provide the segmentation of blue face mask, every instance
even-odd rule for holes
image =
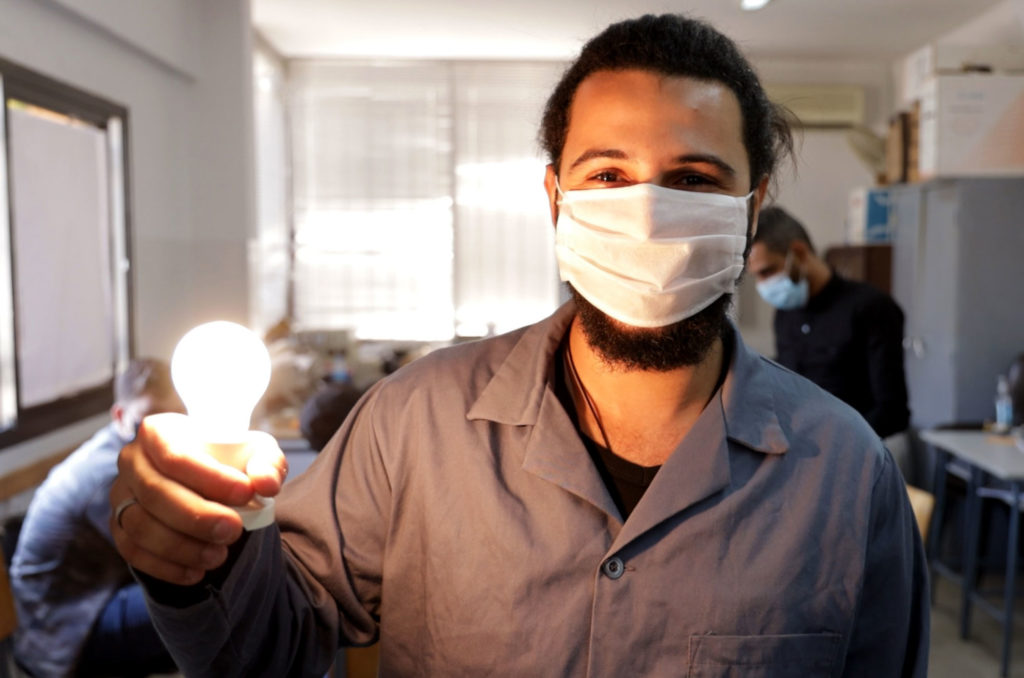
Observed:
[[[788,275],[783,272],[757,283],[757,289],[761,297],[767,302],[779,310],[791,310],[804,307],[809,299],[809,287],[806,278],[794,283]]]

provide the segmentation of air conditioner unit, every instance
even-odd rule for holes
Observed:
[[[865,115],[865,98],[864,87],[857,85],[768,84],[764,87],[771,100],[788,108],[804,127],[847,127],[863,124]]]

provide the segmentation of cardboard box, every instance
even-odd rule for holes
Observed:
[[[890,203],[889,190],[882,188],[860,187],[851,190],[849,194],[846,229],[846,240],[848,244],[857,244],[886,243],[891,242],[891,231],[889,223]]]
[[[889,131],[886,135],[886,183],[902,183],[906,181],[906,121],[907,115],[905,111],[901,111],[889,119]]]
[[[921,95],[917,165],[920,179],[961,176],[1024,176],[1024,75],[969,74],[935,76],[925,86]]]
[[[972,72],[986,72],[998,74],[1024,73],[1024,46],[1016,44],[959,45],[930,43],[909,54],[903,61],[903,103],[908,104],[922,95],[923,90],[931,79],[939,75],[962,74]]]
[[[886,141],[886,167],[885,172],[887,184],[907,182],[907,122],[908,114],[904,111],[900,111],[890,118]]]
[[[889,184],[915,182],[918,178],[919,122],[919,103],[915,102],[910,110],[897,112],[890,120],[888,132],[886,139],[886,162],[885,183]]]
[[[915,101],[911,106],[908,113],[907,124],[907,141],[905,150],[907,159],[906,161],[907,171],[907,182],[912,183],[920,180],[919,166],[920,132],[920,101]]]

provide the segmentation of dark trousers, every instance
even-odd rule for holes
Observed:
[[[132,584],[119,590],[108,603],[97,620],[83,650],[76,675],[80,678],[137,678],[156,673],[170,673],[178,670],[151,623],[140,585]]]

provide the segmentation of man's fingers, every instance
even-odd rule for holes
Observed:
[[[227,546],[239,538],[243,530],[241,518],[233,507],[247,504],[255,492],[267,497],[277,495],[287,473],[287,462],[273,437],[255,432],[244,443],[210,446],[198,438],[190,420],[179,414],[160,414],[145,418],[135,440],[123,448],[118,460],[119,475],[111,488],[110,501],[115,510],[110,526],[120,553],[135,569],[163,580],[179,584],[190,584],[199,581],[205,572],[222,565],[227,556]],[[216,460],[209,452],[215,452],[232,466]],[[245,466],[247,473],[236,467]]]
[[[182,532],[168,527],[153,517],[142,505],[132,505],[131,510],[124,513],[119,524],[120,531],[128,535],[136,547],[145,552],[151,553],[164,552],[165,558],[181,566],[206,570],[215,568],[222,564],[227,554],[227,547],[220,543],[215,543],[193,538]],[[232,532],[240,535],[240,530],[232,526]]]
[[[182,485],[165,479],[160,479],[138,490],[136,497],[146,512],[154,516],[153,520],[171,530],[205,541],[223,544],[234,542],[241,534],[241,521],[236,512],[223,504],[205,499]]]
[[[230,506],[244,505],[251,499],[254,489],[252,482],[243,471],[218,462],[211,457],[204,441],[200,439],[194,427],[185,415],[173,413],[165,413],[151,416],[143,420],[135,445],[140,445],[147,459],[157,473],[153,474],[136,474],[141,480],[164,477],[190,488],[203,497]]]
[[[191,585],[199,582],[205,574],[205,569],[187,566],[177,562],[171,561],[146,550],[130,537],[124,529],[119,528],[113,530],[113,537],[118,550],[127,563],[137,570],[161,580],[180,585]],[[127,521],[132,509],[125,514],[125,521]]]
[[[247,440],[250,456],[246,467],[246,471],[256,493],[265,497],[275,496],[279,492],[288,472],[288,461],[275,440],[271,435],[264,432],[250,432]]]
[[[197,508],[191,516],[183,519],[189,529],[183,530],[167,523],[167,512],[155,514],[151,510],[153,506],[162,507],[169,501],[173,502],[174,493],[187,490],[172,490],[168,498],[154,494],[137,501],[129,492],[127,481],[118,477],[111,490],[111,502],[124,507],[119,515],[112,515],[110,525],[111,531],[118,549],[127,562],[137,569],[153,576],[176,583],[192,583],[200,578],[205,571],[215,568],[223,563],[227,554],[227,544],[236,540],[241,533],[241,521],[235,511],[193,495],[187,501]]]
[[[127,486],[127,495],[135,498],[139,503],[139,510],[144,512],[151,522],[166,530],[176,532],[198,540],[222,544],[233,542],[241,533],[241,521],[235,511],[221,503],[206,499],[184,485],[157,472],[151,459],[146,454],[135,454],[133,458],[133,474],[124,474],[124,481]],[[129,514],[137,512],[133,507],[122,514],[120,524],[125,530],[129,524]],[[162,530],[158,532],[140,531],[140,536],[149,537],[150,541],[166,534]],[[132,522],[139,525],[137,516]]]

